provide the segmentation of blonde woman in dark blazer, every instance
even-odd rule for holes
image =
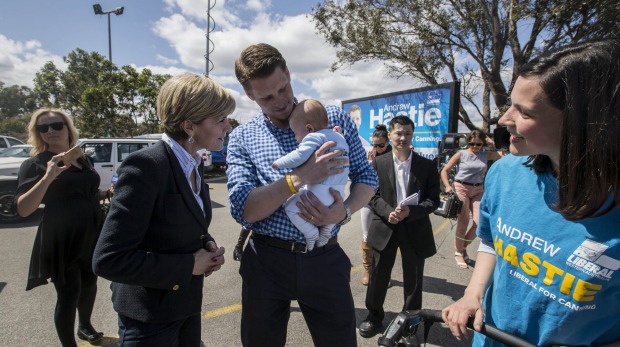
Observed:
[[[218,246],[208,231],[212,216],[209,191],[203,180],[203,164],[196,152],[201,149],[219,150],[231,128],[226,118],[235,109],[235,102],[231,95],[211,79],[197,74],[185,74],[169,79],[161,88],[157,101],[157,112],[164,129],[163,140],[151,147],[131,154],[120,167],[114,199],[95,250],[93,265],[96,274],[112,281],[112,301],[119,318],[119,346],[201,346],[201,311],[204,278],[219,270],[224,261],[224,249]]]

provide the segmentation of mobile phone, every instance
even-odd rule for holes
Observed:
[[[70,150],[66,151],[64,156],[63,161],[66,165],[73,162],[84,155],[84,154],[80,147],[76,145],[72,148]]]

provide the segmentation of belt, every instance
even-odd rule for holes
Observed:
[[[484,183],[480,182],[482,183],[471,183],[459,180],[454,180],[457,182],[465,185],[477,187],[478,186],[480,186]]]
[[[277,238],[271,237],[264,235],[255,233],[251,236],[255,239],[267,245],[278,248],[290,251],[294,253],[307,253],[307,247],[305,243],[293,241],[288,241]],[[330,238],[325,246],[337,244],[337,236]],[[315,247],[314,250],[315,250],[320,247]]]

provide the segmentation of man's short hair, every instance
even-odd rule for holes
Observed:
[[[402,126],[411,125],[412,127],[412,131],[416,130],[415,129],[415,125],[414,123],[409,117],[400,115],[402,116],[397,116],[392,119],[389,124],[389,127],[390,131],[394,129],[395,125],[398,124]]]
[[[260,43],[248,47],[242,51],[240,56],[235,62],[235,73],[238,80],[245,90],[249,90],[251,80],[270,76],[275,70],[277,68],[286,69],[286,61],[278,50],[274,47],[268,44]]]

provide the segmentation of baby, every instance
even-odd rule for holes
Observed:
[[[320,102],[315,100],[304,100],[295,107],[289,118],[289,125],[299,143],[298,148],[275,161],[271,166],[275,169],[294,168],[306,162],[325,142],[332,141],[336,142],[335,146],[329,148],[328,152],[336,150],[344,150],[343,157],[348,157],[349,148],[345,138],[338,132],[328,128],[328,119],[326,110]],[[318,227],[302,218],[299,209],[296,204],[307,191],[311,191],[324,205],[329,206],[335,201],[329,191],[330,187],[338,190],[344,200],[345,188],[348,178],[349,170],[347,165],[342,173],[330,176],[320,183],[302,187],[297,194],[290,197],[284,204],[285,212],[295,226],[299,229],[306,239],[307,250],[311,251],[315,246],[320,247],[324,246],[332,236],[332,230],[335,224],[329,224]]]

